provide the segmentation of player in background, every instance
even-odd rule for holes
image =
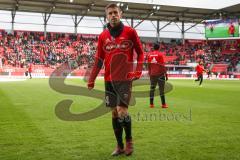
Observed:
[[[206,71],[207,75],[207,77],[210,81],[212,78],[212,65],[213,64],[209,63],[208,62]]]
[[[33,66],[31,62],[28,66],[28,73],[30,77],[31,80],[32,78],[32,74]]]
[[[235,29],[234,24],[233,26],[233,22],[231,22],[228,29],[229,36],[234,37]]]
[[[150,78],[150,108],[154,108],[154,95],[155,89],[158,83],[160,95],[162,106],[162,108],[168,108],[168,107],[165,101],[164,89],[165,85],[165,81],[169,80],[168,79],[168,76],[166,70],[163,54],[163,53],[159,51],[159,47],[160,49],[159,43],[155,43],[153,47],[153,51],[148,53],[147,57],[148,67],[148,71]]]
[[[0,69],[4,68],[3,67],[3,62],[2,64],[3,59],[1,54],[0,56]]]
[[[128,112],[128,106],[131,96],[132,80],[138,79],[141,77],[143,61],[144,57],[142,48],[140,40],[136,32],[133,28],[124,25],[120,20],[122,16],[122,11],[117,5],[113,3],[106,6],[105,11],[107,20],[108,20],[107,28],[99,35],[98,42],[97,52],[95,56],[95,61],[88,82],[88,89],[90,90],[94,88],[94,83],[96,78],[104,63],[105,69],[104,77],[105,83],[105,94],[106,106],[112,108],[112,124],[117,143],[117,148],[113,151],[112,156],[116,156],[124,153],[128,156],[133,153],[132,123],[131,118]],[[135,49],[137,56],[137,66],[135,71],[133,71],[133,55]],[[125,130],[126,146],[124,150],[124,145],[122,137],[123,129]]]
[[[209,26],[211,32],[215,31],[214,30],[214,25],[212,24],[210,24],[210,28]]]
[[[203,72],[207,72],[208,71],[204,69],[203,63],[201,60],[198,65],[197,65],[195,69],[197,73],[197,80],[196,78],[195,83],[196,81],[200,81],[199,84],[200,88],[202,86],[203,78]]]

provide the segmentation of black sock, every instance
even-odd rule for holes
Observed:
[[[163,105],[167,104],[165,102],[165,96],[163,95],[160,96],[162,104]]]
[[[153,105],[154,103],[154,95],[155,89],[151,88],[150,93],[150,104]]]
[[[154,103],[154,98],[152,97],[150,97],[150,104],[153,105],[154,104],[153,101]]]
[[[201,78],[200,81],[199,85],[201,85],[203,80],[203,78]]]
[[[125,132],[127,142],[128,141],[132,139],[132,135],[131,130],[132,129],[131,126],[131,117],[132,116],[129,115],[125,116],[123,121],[123,125]]]
[[[112,124],[114,132],[118,145],[122,148],[123,148],[123,142],[122,137],[123,129],[121,125],[121,124],[118,119],[120,118],[112,118]]]

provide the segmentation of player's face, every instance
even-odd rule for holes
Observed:
[[[107,19],[111,26],[112,27],[113,27],[117,26],[120,22],[120,20],[122,16],[122,12],[116,7],[112,8],[108,8],[106,11],[106,15]]]

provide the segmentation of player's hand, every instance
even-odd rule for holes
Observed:
[[[166,79],[167,82],[168,80],[168,76],[167,75],[165,79]]]
[[[134,77],[134,72],[129,72],[127,75],[127,79],[130,80],[132,80]]]
[[[131,81],[139,79],[141,76],[142,72],[138,71],[134,72],[129,72],[127,75],[127,79],[131,80]]]
[[[142,72],[141,71],[138,71],[134,72],[134,79],[132,80],[136,80],[141,78]]]
[[[92,90],[94,87],[94,82],[88,82],[87,86],[89,90]]]

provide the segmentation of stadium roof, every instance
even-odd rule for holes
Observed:
[[[132,2],[133,3],[153,4],[159,5],[172,6],[184,7],[195,8],[215,9],[220,9],[235,5],[240,3],[240,0],[219,0],[216,2],[217,1],[207,0],[117,0],[119,1],[128,3]],[[108,0],[111,1],[117,1],[115,0]]]
[[[221,9],[213,9],[185,7],[176,6],[168,5],[162,5],[138,3],[134,2],[122,2],[118,4],[123,8],[124,14],[123,18],[132,19],[150,20],[171,21],[182,21],[187,22],[198,23],[202,22],[202,20],[215,18],[220,15],[224,14],[232,16],[240,16],[240,4]],[[20,11],[25,12],[32,12],[54,14],[61,14],[72,15],[85,16],[104,17],[105,15],[104,9],[107,4],[111,2],[103,0],[74,0],[71,3],[70,0],[0,0],[0,10]]]

